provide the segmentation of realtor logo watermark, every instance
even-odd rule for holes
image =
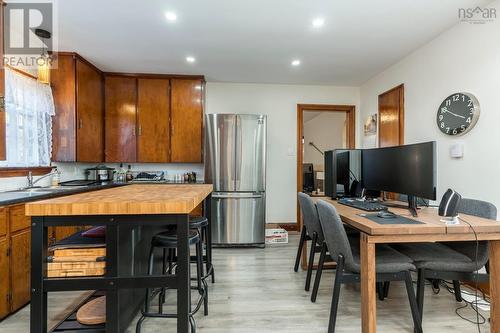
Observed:
[[[458,16],[461,22],[466,22],[470,24],[483,24],[491,22],[497,18],[496,8],[483,8],[479,6],[473,8],[458,8]]]
[[[47,63],[53,68],[55,63],[49,54],[55,50],[56,41],[54,31],[54,4],[50,1],[42,1],[38,2],[8,2],[5,7],[4,20],[5,33],[4,36],[4,54],[3,65],[9,65],[15,67],[21,67],[27,69],[35,69]],[[41,38],[34,32],[38,29],[42,29],[51,34],[50,38]]]

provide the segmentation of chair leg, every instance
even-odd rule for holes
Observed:
[[[343,259],[340,255],[337,263],[333,293],[329,320],[328,333],[334,333],[335,331],[336,322],[338,306],[340,294],[340,290],[342,282],[343,270]]]
[[[301,255],[302,255],[303,247],[306,240],[306,237],[307,233],[305,225],[302,228],[301,234],[300,236],[299,245],[297,253],[294,267],[294,271],[297,272],[299,267]]]
[[[453,284],[454,290],[455,298],[457,302],[462,302],[463,300],[461,296],[461,291],[460,282],[457,280],[453,280]]]
[[[417,298],[418,310],[420,315],[421,323],[423,320],[423,305],[424,301],[425,283],[426,279],[425,278],[425,271],[424,269],[420,269],[418,270],[417,291]]]
[[[382,301],[383,301],[385,297],[384,294],[384,284],[381,282],[377,282],[376,285],[376,291],[378,295],[379,300]]]
[[[387,298],[388,296],[389,291],[390,287],[390,281],[386,281],[388,282],[384,282],[383,288],[384,292],[384,298]]]
[[[405,283],[408,297],[412,314],[412,316],[414,324],[414,329],[415,333],[422,333],[421,318],[418,307],[417,301],[415,297],[415,292],[414,292],[412,279],[409,271],[408,271],[404,273],[405,277]]]
[[[308,265],[306,278],[305,287],[305,291],[309,291],[313,267],[314,259],[316,251],[316,246],[318,237],[316,233],[314,233],[312,239],[310,252]]]
[[[199,293],[203,298],[204,308],[204,315],[207,316],[208,314],[208,291],[205,287],[205,286],[202,282],[202,276],[204,275],[203,270],[203,254],[202,245],[201,241],[196,244],[197,262],[197,285]]]
[[[313,290],[311,296],[311,302],[315,302],[316,300],[319,287],[321,278],[322,272],[324,265],[327,250],[327,246],[325,242],[323,242],[320,255],[318,266],[317,270],[313,287]]]

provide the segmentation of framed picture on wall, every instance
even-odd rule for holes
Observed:
[[[371,114],[373,115],[369,115],[366,120],[364,126],[364,132],[365,136],[374,135],[377,133],[377,121],[378,115],[376,114]]]

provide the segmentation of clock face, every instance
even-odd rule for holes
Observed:
[[[456,93],[447,97],[441,104],[437,113],[437,126],[443,133],[451,136],[462,135],[470,131],[478,121],[480,111],[479,104],[475,96],[469,93]]]

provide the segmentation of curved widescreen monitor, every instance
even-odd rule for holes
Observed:
[[[362,177],[364,187],[369,190],[377,190],[405,194],[432,200],[436,200],[436,142],[426,142],[424,143],[373,149],[367,149],[363,150],[362,161]]]

